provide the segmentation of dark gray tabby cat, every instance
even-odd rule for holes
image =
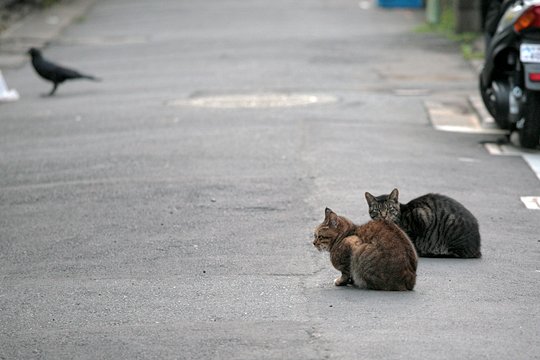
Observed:
[[[438,194],[426,194],[415,199],[406,204],[399,203],[398,198],[399,193],[396,188],[388,195],[383,195],[376,197],[366,191],[365,196],[369,206],[369,214],[372,219],[384,219],[393,221],[401,227],[409,236],[416,248],[418,255],[424,257],[442,257],[475,258],[481,257],[479,228],[476,218],[461,204],[455,200],[446,196]]]

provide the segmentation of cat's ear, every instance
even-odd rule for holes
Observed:
[[[330,208],[326,207],[325,210],[325,219],[327,219],[332,212],[333,214],[333,212]]]
[[[397,202],[398,202],[398,200],[399,192],[397,188],[393,189],[389,196],[389,200],[391,200]]]
[[[328,222],[329,227],[332,228],[338,228],[338,215],[333,212],[332,211],[329,215]]]
[[[337,228],[337,223],[338,225],[337,218],[337,214],[334,213],[331,209],[327,207],[325,210],[325,222],[332,228]]]
[[[371,207],[373,203],[377,202],[376,201],[376,198],[371,194],[368,192],[366,192],[365,195],[365,197],[369,206]]]

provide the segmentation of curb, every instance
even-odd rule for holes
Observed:
[[[74,0],[55,5],[42,11],[33,13],[16,22],[0,34],[0,68],[18,68],[24,65],[27,60],[26,51],[31,47],[36,47],[41,48],[47,45],[51,40],[55,38],[68,26],[88,11],[98,0]]]
[[[488,128],[497,129],[498,127],[493,117],[490,115],[483,102],[480,95],[471,95],[467,98],[470,105],[476,114],[479,119],[482,126]]]

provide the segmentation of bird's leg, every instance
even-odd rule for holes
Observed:
[[[53,88],[52,89],[48,95],[49,96],[55,95],[54,94],[57,88],[58,84],[59,83],[54,82]]]

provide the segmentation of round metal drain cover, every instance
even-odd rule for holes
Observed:
[[[225,108],[229,109],[240,108],[267,108],[286,107],[301,106],[332,103],[337,102],[337,97],[331,95],[311,94],[289,94],[267,93],[265,94],[241,94],[225,95],[197,97],[188,99],[183,99],[170,102],[169,104],[175,106],[187,106],[213,108]]]

